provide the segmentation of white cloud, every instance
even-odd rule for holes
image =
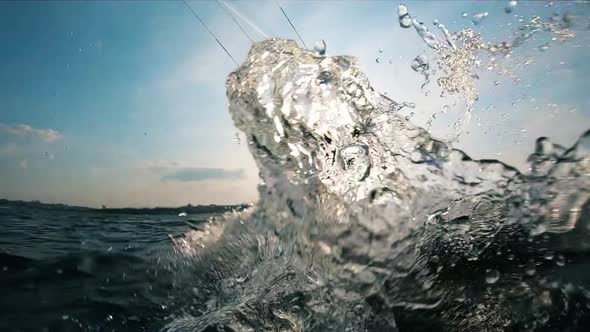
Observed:
[[[11,125],[4,124],[0,124],[0,133],[4,133],[21,137],[32,137],[41,139],[47,142],[52,142],[57,140],[62,136],[55,130],[50,128],[48,129],[37,129],[25,124]]]

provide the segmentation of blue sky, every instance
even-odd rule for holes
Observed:
[[[224,82],[227,75],[235,66],[187,10],[182,2],[163,1],[27,2],[0,2],[0,115],[0,197],[95,206],[170,206],[191,203],[237,203],[257,200],[257,171],[243,140],[240,144],[234,140],[236,133],[228,113]],[[518,73],[522,79],[520,86],[492,73],[482,73],[479,83],[480,97],[474,110],[481,127],[474,125],[458,145],[477,157],[499,158],[522,168],[535,138],[544,135],[564,144],[571,144],[590,124],[588,85],[590,74],[589,31],[580,28],[575,39],[560,46],[556,41],[546,53],[536,50],[542,39],[535,40],[518,52],[534,57],[534,62]],[[410,69],[410,62],[416,55],[429,52],[414,31],[401,29],[397,23],[397,1],[280,1],[309,47],[318,39],[326,39],[329,55],[350,54],[358,58],[374,86],[398,101],[411,101],[417,103],[415,122],[423,126],[429,117],[451,101],[432,94],[427,97],[420,91],[421,77]],[[571,11],[580,20],[587,19],[590,12],[587,4],[562,3],[547,9],[547,2],[520,2],[512,15],[503,12],[505,2],[408,2],[408,9],[433,29],[432,20],[437,19],[453,31],[472,26],[488,39],[507,40],[520,23],[515,15],[544,17],[555,11]],[[230,5],[250,35],[257,41],[270,36],[297,38],[273,1],[229,1]],[[244,59],[251,44],[215,1],[192,1],[191,5],[225,44],[239,62]],[[434,122],[433,133],[442,137],[449,131],[448,124],[463,110],[456,106],[446,118]],[[460,12],[474,13],[488,11],[490,15],[475,28]],[[524,99],[513,106],[512,102],[524,95]]]

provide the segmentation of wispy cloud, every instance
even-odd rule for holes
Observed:
[[[2,124],[0,122],[0,133],[4,133],[21,137],[32,137],[41,139],[47,142],[52,142],[58,140],[61,136],[56,130],[52,129],[37,129],[25,124],[12,125]]]
[[[178,181],[185,182],[200,181],[218,179],[238,180],[244,178],[244,172],[242,169],[234,170],[228,170],[221,168],[181,168],[169,173],[165,173],[161,178],[162,181]]]
[[[190,166],[185,163],[181,163],[172,161],[150,161],[141,168],[147,169],[150,172],[159,176],[161,181],[169,181],[188,182],[210,180],[240,180],[245,178],[245,173],[243,169],[228,169],[213,167],[196,167]]]

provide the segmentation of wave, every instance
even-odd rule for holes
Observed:
[[[430,136],[428,131],[412,124],[398,112],[405,104],[398,103],[374,90],[352,56],[326,56],[298,47],[294,40],[272,39],[253,44],[245,63],[229,75],[226,86],[230,113],[236,126],[245,133],[263,183],[259,186],[260,200],[256,206],[245,211],[226,215],[226,219],[207,223],[175,241],[177,255],[172,258],[177,274],[176,285],[183,292],[191,285],[191,294],[175,293],[180,303],[192,302],[164,328],[169,331],[247,331],[270,330],[309,331],[458,331],[551,330],[582,327],[590,321],[589,274],[582,272],[588,266],[590,195],[590,131],[583,134],[574,146],[567,150],[541,137],[529,159],[532,172],[527,175],[497,160],[473,160],[466,153]]]

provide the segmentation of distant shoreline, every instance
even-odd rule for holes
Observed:
[[[46,210],[63,211],[90,212],[121,214],[176,214],[183,213],[190,214],[219,213],[233,211],[240,211],[250,206],[249,204],[221,205],[212,204],[208,205],[193,205],[189,204],[184,206],[174,207],[133,208],[109,208],[105,206],[101,208],[84,207],[80,206],[74,206],[58,203],[45,203],[38,201],[28,201],[16,200],[0,199],[0,206],[7,205],[13,207],[19,207],[19,206]]]

